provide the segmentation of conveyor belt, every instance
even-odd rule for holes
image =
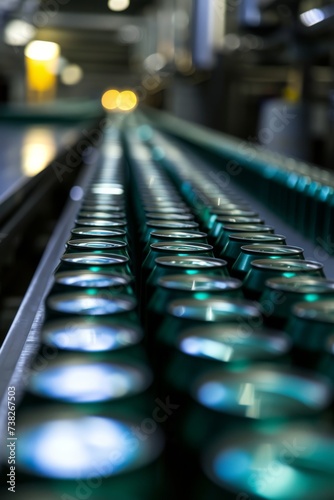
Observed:
[[[12,478],[0,484],[2,498],[10,498],[11,480],[19,500],[68,500],[84,495],[95,500],[150,500],[170,498],[196,500],[307,500],[333,500],[332,466],[334,455],[333,402],[333,336],[334,282],[328,279],[332,258],[320,263],[323,254],[301,238],[267,207],[223,175],[225,165],[178,140],[172,139],[137,115],[108,127],[94,164],[84,167],[77,183],[78,200],[67,203],[0,354],[0,362],[3,366],[1,422],[11,447],[2,453],[2,470]],[[5,399],[16,392],[17,422],[13,426]],[[10,452],[14,458],[15,469],[9,470]]]

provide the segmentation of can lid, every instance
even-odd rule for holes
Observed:
[[[115,240],[108,240],[98,239],[94,238],[92,239],[86,238],[88,239],[83,239],[69,240],[67,243],[68,246],[72,248],[83,248],[99,250],[108,249],[118,249],[127,247],[127,243],[121,241]]]
[[[304,250],[300,247],[291,246],[283,245],[272,245],[268,244],[254,243],[254,244],[242,246],[241,251],[248,254],[257,254],[280,255],[285,255],[288,257],[291,255],[302,255]]]
[[[295,276],[297,277],[289,278],[281,277],[268,279],[266,282],[266,286],[271,289],[290,293],[307,295],[304,300],[311,302],[315,300],[317,295],[329,295],[334,294],[334,281],[327,280],[326,278],[301,276]]]
[[[175,243],[171,242],[167,244],[168,243],[162,242],[158,242],[150,245],[151,249],[156,251],[177,252],[187,253],[198,252],[209,252],[213,250],[213,248],[211,245],[199,243],[194,244],[192,243],[183,243],[179,242]]]
[[[54,279],[56,284],[76,287],[89,288],[109,288],[126,286],[130,284],[132,280],[130,276],[105,273],[89,271],[81,271],[77,270],[75,271],[59,272],[55,274]]]
[[[90,203],[86,202],[80,207],[83,209],[87,211],[93,211],[112,212],[123,212],[124,208],[123,206],[108,204],[107,204],[96,202],[95,203],[91,202]]]
[[[237,497],[241,490],[244,498],[275,500],[304,500],[308,498],[315,498],[319,500],[329,500],[333,499],[334,449],[334,434],[330,431],[312,427],[308,425],[294,425],[285,426],[274,431],[261,430],[235,433],[230,433],[215,440],[202,456],[202,466],[206,475],[217,485],[222,489],[222,496],[228,499]]]
[[[52,295],[48,297],[46,302],[48,307],[53,311],[66,314],[99,316],[104,315],[108,315],[124,313],[132,311],[136,308],[136,302],[134,298],[120,295],[108,297],[107,295],[102,292],[97,292],[93,295],[83,292],[78,293],[71,293]]]
[[[258,213],[251,210],[244,210],[236,208],[226,209],[222,208],[220,209],[215,211],[214,214],[218,215],[218,217],[227,215],[250,218],[258,218]]]
[[[77,411],[65,410],[57,407],[50,410],[40,410],[37,416],[35,411],[30,413],[26,412],[20,419],[17,431],[17,436],[20,441],[20,446],[17,450],[17,468],[31,475],[60,480],[82,480],[101,476],[101,470],[105,478],[138,469],[154,461],[160,454],[163,448],[164,442],[161,431],[158,427],[153,434],[145,436],[147,439],[140,440],[134,431],[141,422],[134,419],[130,420],[89,414],[82,415]]]
[[[161,212],[157,213],[148,212],[150,213],[146,213],[146,218],[150,220],[150,222],[153,220],[162,220],[183,221],[189,221],[194,219],[194,215],[186,213],[182,214],[168,213],[169,214],[159,213]]]
[[[190,212],[190,208],[186,206],[182,207],[174,206],[175,205],[166,206],[152,205],[148,205],[144,207],[145,212],[153,213],[178,214],[182,214]]]
[[[260,233],[244,232],[237,234],[239,233],[229,235],[229,240],[234,241],[240,241],[247,240],[256,242],[258,241],[267,242],[285,241],[286,237],[282,235],[274,234]]]
[[[42,371],[33,369],[28,378],[27,390],[37,396],[63,402],[76,404],[100,402],[117,400],[144,392],[152,382],[153,377],[151,372],[144,365],[139,365],[115,362],[91,360],[88,354],[62,354],[53,360],[49,360],[48,364]]]
[[[151,237],[155,238],[168,239],[203,239],[207,238],[207,233],[196,231],[179,231],[173,230],[175,231],[167,230],[162,230],[158,231],[155,231],[151,232]]]
[[[300,318],[307,320],[314,321],[323,322],[333,324],[334,322],[334,300],[327,299],[325,300],[318,300],[314,302],[300,302],[296,303],[293,307],[293,314]]]
[[[263,365],[236,372],[232,372],[220,369],[206,373],[195,382],[192,388],[192,396],[201,404],[209,409],[249,419],[263,420],[272,419],[285,419],[309,415],[326,409],[332,400],[333,388],[328,379],[311,372],[306,372],[293,368],[274,365]]]
[[[226,261],[209,257],[173,256],[165,256],[163,257],[159,257],[155,259],[156,264],[161,266],[168,267],[172,267],[190,269],[202,269],[219,268],[226,267],[227,264]]]
[[[81,210],[78,215],[79,215],[79,218],[99,219],[103,219],[107,220],[112,219],[124,219],[126,216],[125,212],[111,213],[99,211],[89,211]]]
[[[42,342],[47,345],[52,346],[61,350],[71,351],[94,352],[112,351],[125,348],[137,344],[142,340],[143,334],[140,328],[130,323],[126,324],[120,324],[99,318],[74,318],[70,320],[66,319],[50,321],[45,324],[42,331]]]
[[[102,253],[98,254],[81,252],[83,253],[72,253],[64,254],[61,258],[61,262],[77,265],[93,265],[100,266],[123,265],[129,262],[129,258],[125,256],[116,254],[108,253]]]
[[[210,324],[206,326],[190,328],[182,331],[180,335],[175,339],[175,343],[179,349],[187,355],[192,356],[211,359],[226,363],[231,363],[245,361],[269,360],[285,354],[291,349],[291,340],[285,333],[278,331],[265,329],[257,330],[245,328],[245,325],[229,324],[224,323],[218,326]]]
[[[290,273],[294,273],[313,272],[318,271],[323,269],[323,265],[319,262],[302,260],[292,259],[259,259],[251,262],[252,268],[261,269],[266,269],[274,271],[280,271]]]
[[[182,229],[180,230],[193,229],[199,227],[199,224],[195,222],[190,221],[188,222],[169,221],[159,220],[154,221],[152,220],[153,221],[149,221],[145,224],[149,227],[151,227],[159,229]]]
[[[190,275],[185,275],[172,275],[164,276],[158,279],[158,286],[172,290],[195,292],[225,292],[238,290],[242,288],[242,282],[235,278],[223,277],[202,274]]]
[[[93,219],[76,219],[75,223],[79,226],[84,226],[99,227],[108,228],[115,227],[113,228],[120,227],[124,227],[128,224],[124,221],[117,221]]]
[[[270,226],[259,224],[254,224],[250,223],[252,224],[245,224],[225,225],[224,227],[224,231],[229,232],[246,232],[251,233],[249,232],[258,233],[274,233],[274,228]]]
[[[237,224],[257,224],[262,225],[264,221],[260,218],[258,217],[244,216],[235,214],[233,215],[232,211],[228,217],[227,213],[225,216],[218,216],[215,221],[216,222],[224,223],[225,224],[232,223],[233,225]],[[234,223],[235,220],[235,224]]]
[[[99,237],[105,237],[124,236],[126,235],[126,231],[122,229],[96,229],[84,227],[76,227],[78,228],[73,228],[71,231],[72,234],[84,236]]]
[[[261,313],[255,302],[236,299],[220,299],[213,298],[204,300],[190,299],[180,299],[171,301],[168,305],[168,313],[175,317],[197,321],[214,322],[227,322],[229,321],[243,324],[251,319],[261,319]]]

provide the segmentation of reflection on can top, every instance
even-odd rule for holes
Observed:
[[[314,295],[323,294],[334,294],[334,281],[327,280],[326,278],[321,278],[301,276],[299,277],[297,276],[292,278],[287,278],[283,277],[273,278],[266,281],[266,286],[272,289],[291,293],[302,294],[316,294]],[[310,295],[310,301],[313,301],[312,297]],[[304,299],[307,300],[307,297]]]
[[[134,299],[127,296],[113,295],[109,297],[106,293],[100,292],[96,292],[94,295],[80,292],[81,293],[73,293],[53,295],[48,297],[47,302],[47,306],[53,311],[61,313],[79,315],[90,315],[94,316],[118,314],[133,311],[136,307],[136,302]]]
[[[167,256],[163,257],[159,257],[155,259],[156,264],[167,267],[175,267],[191,269],[201,269],[220,268],[226,266],[226,261],[219,259],[212,258],[208,257],[202,257],[172,256]]]
[[[81,226],[111,228],[117,228],[124,227],[128,224],[124,221],[113,221],[100,219],[77,219],[75,222],[77,226]]]
[[[274,365],[256,366],[237,372],[228,372],[221,370],[216,370],[206,374],[196,381],[192,389],[193,397],[204,406],[213,410],[250,419],[269,419],[297,417],[301,417],[321,411],[328,407],[332,399],[332,386],[327,379],[312,372],[306,372],[292,368]]]
[[[242,286],[242,282],[233,278],[197,274],[192,276],[188,275],[170,275],[159,278],[158,285],[164,288],[172,290],[178,290],[200,292],[220,292],[240,290]]]
[[[312,261],[301,260],[285,259],[259,259],[251,262],[251,266],[254,268],[275,270],[285,272],[309,272],[321,270],[323,269],[323,265],[320,263]]]
[[[237,241],[240,242],[244,240],[255,241],[268,242],[285,241],[286,237],[282,235],[275,234],[257,233],[247,232],[243,232],[239,234],[238,233],[229,235],[229,240],[233,241]]]
[[[185,229],[183,230],[190,229],[194,229],[200,226],[199,225],[199,224],[195,222],[183,222],[171,221],[157,220],[153,221],[153,220],[146,223],[147,226],[159,229]]]
[[[112,251],[113,249],[117,250],[118,249],[127,247],[127,243],[121,241],[115,240],[107,240],[92,238],[93,239],[86,238],[88,239],[82,239],[69,240],[67,243],[68,246],[72,248],[99,250],[103,250],[107,249]]]
[[[314,302],[299,302],[293,306],[293,314],[301,318],[306,320],[317,321],[328,323],[334,323],[334,300],[327,299],[325,300],[318,300]]]
[[[284,254],[288,256],[291,255],[299,255],[303,254],[303,249],[299,247],[290,246],[284,245],[274,245],[255,243],[254,244],[242,246],[241,251],[248,254],[259,254],[263,253],[266,254],[279,255]]]
[[[213,248],[211,245],[198,243],[194,244],[190,243],[169,243],[160,242],[154,243],[150,245],[152,250],[161,251],[180,252],[184,253],[199,252],[209,252],[213,250]]]
[[[90,271],[69,271],[67,272],[60,272],[55,274],[54,279],[55,283],[57,284],[76,287],[89,288],[109,288],[126,286],[130,284],[132,280],[131,276],[106,274]]]
[[[320,500],[332,500],[333,496],[334,454],[334,436],[332,432],[306,425],[294,424],[272,432],[263,431],[254,431],[229,433],[214,442],[202,457],[202,462],[205,473],[211,480],[221,488],[221,497],[236,498],[241,490],[245,498],[275,500],[304,500],[308,498]],[[278,473],[268,473],[274,470]]]
[[[42,331],[42,342],[47,345],[55,347],[60,350],[91,352],[96,352],[111,351],[125,348],[137,344],[142,340],[143,334],[141,330],[138,326],[131,324],[119,324],[100,318],[75,318],[50,321],[45,324]]]
[[[155,231],[151,232],[151,236],[152,238],[171,239],[203,239],[207,238],[207,233],[194,231],[175,231],[161,230],[159,231]]]
[[[181,299],[170,302],[168,306],[168,312],[173,316],[184,319],[212,322],[224,322],[228,321],[237,322],[247,321],[249,319],[256,319],[261,320],[261,314],[255,303],[243,300],[233,299],[219,299],[214,298],[210,299],[200,300],[192,299]]]
[[[92,237],[90,238],[97,237],[103,238],[110,237],[121,237],[126,236],[126,231],[122,229],[113,229],[115,230],[107,229],[96,229],[84,227],[78,227],[72,229],[71,233],[74,235]]]
[[[145,366],[113,362],[89,360],[88,355],[71,355],[59,355],[55,360],[50,360],[45,368],[41,371],[33,370],[28,379],[27,390],[34,395],[45,398],[78,404],[85,403],[111,401],[131,396],[145,391],[151,383],[153,378],[151,373]]]
[[[101,479],[101,469],[104,479],[140,468],[155,460],[161,453],[163,446],[162,435],[158,427],[152,435],[147,435],[145,440],[139,440],[134,430],[141,422],[91,415],[82,415],[77,412],[53,409],[52,413],[44,411],[25,415],[17,429],[17,436],[20,441],[20,446],[17,450],[17,465],[18,469],[30,474],[47,478],[71,480],[86,479],[97,477]]]
[[[285,354],[290,350],[291,344],[289,337],[282,332],[271,330],[261,330],[255,331],[250,328],[247,330],[244,325],[233,324],[223,324],[218,326],[210,324],[205,326],[186,329],[175,339],[175,343],[181,351],[191,356],[206,358],[228,363],[242,361],[246,361],[269,360]]]
[[[94,253],[72,253],[68,254],[65,254],[61,257],[61,261],[69,264],[78,265],[85,265],[100,266],[121,265],[125,264],[129,262],[129,258],[125,256],[109,253],[94,254]]]

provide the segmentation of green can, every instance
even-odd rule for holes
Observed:
[[[334,330],[334,299],[318,300],[312,302],[298,302],[293,306],[292,311],[286,330],[292,339],[296,350],[296,361],[299,364],[315,367],[319,364],[319,361],[328,348],[328,344],[332,338]]]
[[[188,256],[184,257],[174,256],[168,256],[164,257],[160,257],[155,260],[156,265],[147,280],[144,286],[146,300],[149,299],[157,287],[159,278],[165,276],[177,274],[186,275],[194,277],[198,274],[203,274],[203,273],[220,277],[228,277],[227,265],[226,261],[208,257],[194,257]]]
[[[159,340],[162,344],[173,345],[176,337],[183,329],[199,326],[205,327],[212,323],[223,324],[228,324],[233,323],[238,325],[242,328],[256,330],[262,327],[263,323],[262,315],[259,308],[256,303],[240,299],[226,298],[222,299],[214,298],[199,300],[193,298],[174,300],[169,303],[167,309],[167,315],[162,325],[157,334]]]
[[[91,253],[81,252],[79,253],[71,253],[63,254],[61,261],[55,272],[60,272],[70,270],[89,270],[95,272],[101,272],[99,271],[109,272],[113,274],[125,274],[132,277],[132,274],[129,265],[129,258],[123,255],[113,254],[108,252],[98,253]]]
[[[247,217],[239,215],[236,215],[231,214],[229,215],[217,217],[213,225],[211,230],[209,232],[209,236],[214,239],[218,239],[224,230],[226,226],[230,226],[239,224],[246,225],[264,225],[264,220],[258,217]]]
[[[122,321],[116,318],[84,317],[84,318],[75,316],[64,319],[48,321],[43,326],[41,334],[41,340],[42,346],[53,349],[55,353],[59,352],[102,353],[125,352],[129,358],[143,358],[141,345],[143,338],[143,332],[138,324],[127,321]]]
[[[243,285],[244,292],[247,297],[253,299],[258,300],[264,290],[265,284],[268,279],[279,277],[291,278],[300,277],[324,277],[323,265],[321,263],[307,260],[289,259],[261,259],[252,261],[250,270],[247,274],[244,280]]]
[[[138,413],[143,413],[149,409],[149,401],[148,392],[153,380],[152,372],[145,364],[127,356],[125,352],[114,351],[107,353],[98,354],[90,353],[75,353],[61,352],[53,359],[49,359],[47,364],[41,369],[36,368],[33,363],[28,374],[25,389],[25,395],[21,402],[20,408],[27,406],[50,406],[55,404],[78,405],[85,411],[97,410],[105,406],[107,411],[117,414],[133,412]]]
[[[298,302],[302,302],[311,303],[323,299],[334,299],[334,281],[326,280],[325,278],[305,277],[298,277],[290,278],[280,277],[267,280],[262,294],[260,300],[260,302],[265,308],[267,304],[271,304],[271,312],[268,323],[271,322],[281,326],[285,326],[292,312],[292,308]]]
[[[242,247],[249,244],[260,243],[265,244],[286,245],[286,237],[282,235],[262,233],[249,233],[241,233],[231,234],[228,241],[219,256],[228,262],[229,270],[233,265],[239,256]]]
[[[286,424],[294,421],[304,422],[313,421],[324,422],[328,416],[333,397],[333,386],[327,378],[313,372],[276,364],[260,364],[237,371],[227,371],[223,369],[210,370],[198,378],[189,389],[194,402],[189,408],[183,424],[183,435],[186,442],[192,449],[200,449],[217,435],[228,436],[232,430],[242,430],[270,429],[274,431],[278,425]]]
[[[167,312],[169,303],[174,300],[186,299],[191,298],[198,300],[204,300],[212,298],[242,298],[242,283],[237,279],[204,274],[188,275],[181,274],[179,275],[170,275],[162,277],[158,280],[157,287],[146,309],[146,319],[145,324],[146,324],[149,337],[152,338],[152,345],[154,344],[153,333],[157,331],[163,320]]]
[[[132,296],[134,295],[133,286],[133,278],[124,274],[115,274],[82,270],[82,271],[75,270],[77,271],[67,271],[56,273],[54,277],[54,283],[50,293],[68,293],[86,291],[93,293],[97,291],[101,291]]]
[[[250,499],[255,500],[306,500],[310,499],[329,500],[333,499],[333,487],[334,435],[331,429],[315,427],[308,424],[298,425],[293,423],[282,426],[278,426],[274,431],[265,429],[248,431],[240,431],[223,436],[216,436],[215,441],[210,444],[201,455],[202,468],[204,474],[195,487],[193,498],[204,498],[210,500],[246,500]]]
[[[213,252],[213,246],[201,243],[175,242],[158,242],[150,245],[150,250],[142,265],[142,278],[145,282],[155,266],[155,262],[156,258],[166,256],[194,256],[199,255],[203,256],[214,257]]]
[[[225,324],[210,324],[203,326],[190,328],[183,330],[175,337],[174,342],[170,349],[165,374],[167,385],[178,392],[187,393],[195,378],[214,368],[221,368],[230,371],[238,371],[256,365],[261,362],[287,363],[291,345],[290,339],[284,332],[267,329],[259,329],[255,330],[247,325]],[[182,372],[182,377],[178,376]]]
[[[145,227],[143,228],[141,240],[145,246],[150,237],[151,232],[154,232],[162,230],[175,230],[184,232],[185,231],[193,231],[198,230],[199,225],[195,222],[191,221],[185,222],[175,221],[171,221],[155,220],[157,221],[147,222]]]
[[[137,323],[138,321],[136,310],[137,303],[134,297],[123,295],[115,295],[108,292],[103,292],[95,290],[87,290],[84,292],[70,293],[66,293],[54,295],[49,295],[46,301],[46,310],[47,318],[68,318],[71,316],[89,316],[116,317]]]
[[[242,224],[235,224],[231,225],[229,224],[224,226],[220,234],[215,243],[215,248],[216,252],[221,253],[224,248],[229,240],[229,236],[233,234],[243,233],[245,232],[249,233],[264,234],[273,234],[276,232],[272,226],[268,226],[263,224]]]
[[[144,249],[144,255],[147,255],[150,250],[150,245],[156,243],[163,242],[167,243],[172,241],[183,242],[202,243],[207,244],[207,234],[203,232],[197,231],[180,231],[164,230],[159,231],[154,231],[150,233],[150,237]]]
[[[125,414],[116,414],[100,411],[84,412],[75,406],[67,407],[61,405],[51,408],[35,409],[22,411],[17,417],[17,435],[20,445],[17,449],[16,464],[17,495],[24,489],[24,494],[19,498],[39,500],[43,499],[76,498],[84,492],[93,492],[94,500],[104,500],[109,497],[111,491],[114,498],[130,500],[139,499],[155,500],[164,486],[162,467],[160,456],[164,448],[164,438],[159,425],[155,424],[155,432],[150,434],[142,431],[143,415]]]
[[[292,246],[263,243],[252,243],[254,244],[242,246],[240,254],[233,265],[231,270],[231,274],[239,279],[243,280],[251,267],[251,263],[255,260],[267,258],[270,259],[295,259],[304,260],[304,250],[301,248]]]

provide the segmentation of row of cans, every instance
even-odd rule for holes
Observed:
[[[331,455],[324,442],[333,442],[333,379],[333,282],[326,280],[322,263],[305,259],[302,248],[287,245],[285,235],[279,235],[230,188],[220,185],[218,175],[210,177],[207,165],[202,169],[190,162],[181,148],[155,130],[143,141],[140,123],[126,135],[127,150],[135,181],[136,214],[140,233],[142,258],[141,312],[152,362],[161,390],[167,391],[181,406],[176,419],[170,423],[169,432],[173,443],[169,445],[176,483],[183,486],[182,495],[186,495],[192,483],[191,498],[253,498],[302,499],[313,493],[319,498],[333,498],[334,486],[326,463]],[[295,456],[281,444],[294,442],[293,435],[301,445]],[[299,469],[301,463],[308,465],[302,475]],[[157,147],[160,152],[160,159],[155,161]]]
[[[52,500],[68,498],[121,499],[155,499],[163,488],[163,453],[165,439],[159,423],[169,411],[168,404],[155,396],[153,375],[143,343],[144,334],[139,319],[134,280],[133,248],[128,217],[127,178],[119,129],[111,127],[106,129],[100,160],[90,184],[84,195],[63,255],[55,271],[52,286],[45,302],[45,319],[40,336],[40,348],[27,375],[23,396],[18,409],[17,422],[16,496],[21,499]]]

